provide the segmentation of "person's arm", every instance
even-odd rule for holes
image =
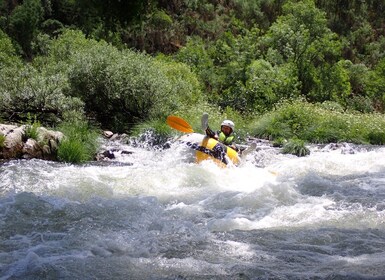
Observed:
[[[205,131],[207,136],[211,137],[209,138],[213,138],[217,140],[218,140],[218,136],[213,130],[212,131],[210,127],[207,127]]]

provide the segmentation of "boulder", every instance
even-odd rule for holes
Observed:
[[[23,158],[28,159],[36,158],[41,159],[43,158],[43,155],[42,148],[38,143],[36,140],[29,138],[24,144],[22,149],[23,157]]]
[[[18,127],[13,125],[0,125],[0,129],[1,133],[5,136],[5,140],[3,146],[2,157],[6,159],[13,158],[18,158],[22,155],[22,151],[24,143],[23,142],[23,138],[25,126],[22,126]]]
[[[38,131],[39,138],[38,141],[47,143],[51,140],[54,140],[57,144],[61,142],[63,140],[64,136],[64,135],[62,132],[58,131],[49,130],[43,127],[39,127],[37,131]]]
[[[26,125],[16,126],[17,125],[0,124],[0,132],[5,138],[3,145],[0,148],[0,158],[7,159],[25,158],[26,159],[35,158],[52,160],[56,160],[56,156],[59,144],[64,137],[63,133],[58,131],[49,130],[43,127],[39,127],[37,131],[38,136],[36,140],[31,138],[27,138],[26,129]]]
[[[115,134],[113,132],[109,131],[104,131],[103,134],[106,138],[110,138]]]

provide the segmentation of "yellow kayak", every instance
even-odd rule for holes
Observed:
[[[196,162],[201,162],[205,160],[212,160],[216,163],[221,166],[226,166],[230,164],[237,165],[241,162],[241,160],[237,152],[233,149],[219,142],[215,139],[202,134],[196,133],[190,133],[180,137],[179,140],[184,143],[188,146],[196,151]]]

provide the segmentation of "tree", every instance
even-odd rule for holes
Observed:
[[[19,5],[15,8],[10,16],[9,23],[9,27],[10,31],[9,35],[17,41],[20,45],[23,51],[25,56],[30,58],[32,56],[32,52],[31,43],[37,34],[39,25],[43,17],[43,13],[44,11],[40,0],[25,0],[23,4]]]
[[[370,77],[367,81],[366,87],[367,87],[368,94],[372,97],[377,101],[376,107],[382,111],[384,111],[385,105],[385,58],[384,58],[380,60],[380,61],[375,68],[375,69],[370,72],[369,77]]]
[[[16,51],[14,47],[10,38],[0,29],[0,69],[4,69],[5,67],[12,66],[20,65],[21,61],[19,57],[17,56]]]
[[[323,84],[323,68],[326,65],[332,65],[338,61],[341,49],[341,44],[337,39],[336,34],[332,33],[327,26],[327,21],[324,13],[320,10],[316,8],[313,0],[299,1],[301,2],[290,1],[282,7],[284,12],[270,28],[264,39],[267,51],[266,54],[271,53],[276,53],[275,57],[277,60],[271,63],[291,62],[296,65],[298,79],[301,84],[301,93],[311,101],[319,101],[316,94],[319,90],[318,86]]]
[[[290,63],[273,66],[268,61],[261,59],[252,62],[247,69],[246,76],[246,81],[245,85],[237,84],[238,90],[233,89],[232,94],[234,98],[233,106],[238,110],[242,112],[257,112],[259,113],[271,110],[276,103],[284,99],[288,99],[296,97],[299,95],[299,84],[296,76],[295,65]]]

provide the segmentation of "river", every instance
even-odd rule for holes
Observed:
[[[94,163],[76,165],[37,160],[16,160],[0,164],[0,279],[246,279],[385,279],[385,148],[348,145],[333,147],[311,146],[311,155],[300,158],[279,153],[276,149],[260,146],[256,152],[249,154],[240,167],[220,168],[211,161],[195,164],[189,148],[175,143],[168,149],[154,149],[141,145],[112,144],[106,142],[104,147],[129,151],[133,153],[115,152],[115,159],[107,163]]]

